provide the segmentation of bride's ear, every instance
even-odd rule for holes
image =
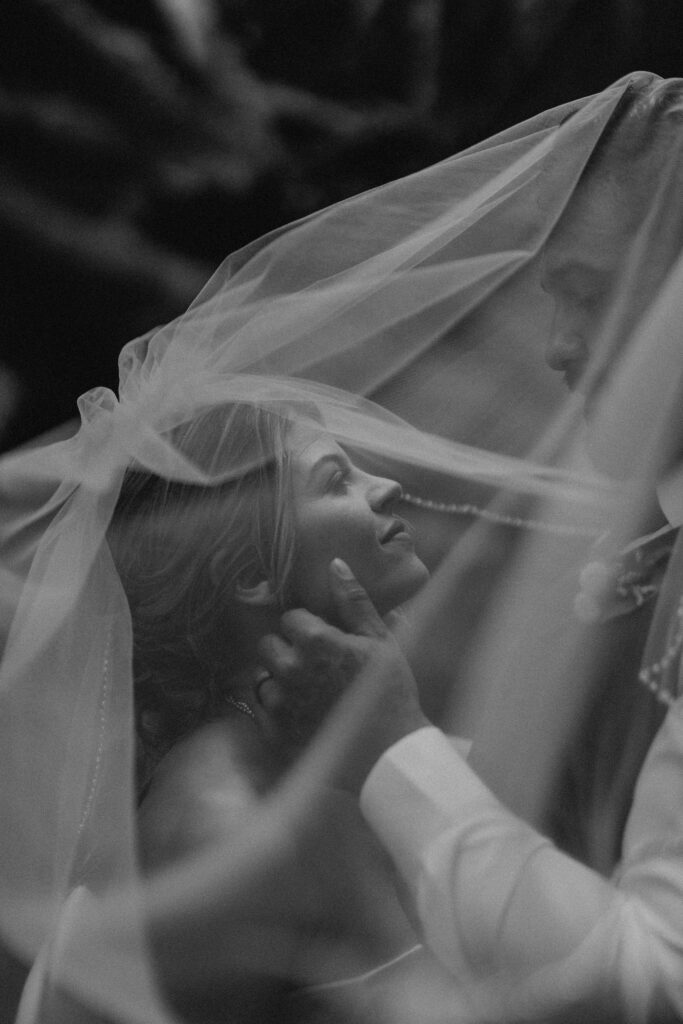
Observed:
[[[235,596],[238,601],[246,605],[254,607],[265,607],[274,605],[276,602],[276,596],[273,590],[271,583],[268,579],[260,579],[257,581],[248,583],[238,581],[235,587]]]

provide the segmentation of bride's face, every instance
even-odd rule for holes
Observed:
[[[293,455],[292,481],[296,524],[296,553],[290,583],[294,602],[326,617],[332,614],[329,581],[329,564],[336,556],[346,561],[382,615],[410,598],[428,578],[428,571],[415,552],[411,527],[393,511],[401,492],[399,483],[364,472],[352,463],[342,448],[326,435],[312,428],[296,425],[290,438]]]

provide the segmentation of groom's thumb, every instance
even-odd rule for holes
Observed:
[[[341,625],[348,631],[358,635],[371,636],[382,636],[386,634],[387,629],[365,590],[355,577],[347,564],[339,558],[335,558],[330,564],[331,588]]]

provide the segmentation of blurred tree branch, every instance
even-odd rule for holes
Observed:
[[[416,170],[542,108],[594,90],[639,65],[664,74],[679,74],[683,56],[683,6],[676,0],[554,0],[263,0],[5,0],[0,38],[0,184],[0,248],[3,309],[0,326],[5,383],[17,376],[26,395],[40,393],[41,402],[25,402],[0,442],[10,446],[70,414],[80,389],[112,379],[117,350],[130,336],[178,313],[222,256],[260,234],[345,196]]]

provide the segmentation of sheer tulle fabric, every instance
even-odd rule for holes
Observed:
[[[118,396],[99,388],[80,398],[81,429],[70,440],[8,456],[0,470],[4,551],[2,614],[0,936],[33,969],[22,1007],[22,1022],[42,1019],[63,989],[115,1021],[171,1020],[157,986],[144,926],[144,882],[137,865],[131,621],[126,599],[109,551],[107,534],[126,469],[135,467],[169,480],[212,487],[252,470],[252,453],[237,454],[191,428],[206,411],[220,409],[227,437],[236,407],[247,404],[295,421],[307,419],[402,480],[410,491],[443,502],[493,502],[497,514],[545,525],[509,542],[465,662],[452,665],[453,681],[440,724],[471,734],[483,776],[515,812],[540,821],[564,745],[584,705],[603,656],[571,611],[579,570],[590,554],[590,542],[609,528],[613,550],[640,528],[646,497],[678,449],[683,301],[682,83],[633,74],[599,94],[540,115],[430,169],[352,199],[258,240],[227,259],[183,316],[123,348]],[[423,1019],[439,1019],[446,998],[456,1019],[485,1013],[505,1016],[518,974],[533,975],[534,942],[527,908],[543,899],[519,891],[519,907],[488,904],[498,942],[469,956],[447,997],[413,978]],[[543,349],[566,305],[580,316],[593,350],[586,375],[593,439],[587,452],[579,405],[543,363]],[[282,786],[294,819],[353,731],[352,715],[343,730],[322,735],[312,761]],[[542,972],[569,988],[578,953],[614,926],[611,907],[595,930],[588,914],[585,934],[569,931]],[[402,977],[384,990],[378,1014],[396,1014]],[[443,526],[439,513],[418,512],[427,545]],[[459,573],[458,547],[435,575],[437,588]],[[655,634],[666,638],[677,593],[663,601]],[[499,528],[481,521],[473,536],[483,552]],[[368,989],[350,987],[339,995],[342,1005],[361,1006]]]

